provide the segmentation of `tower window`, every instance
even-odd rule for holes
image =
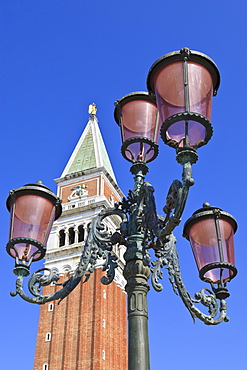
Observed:
[[[103,298],[106,299],[106,290],[103,290]]]
[[[105,354],[105,350],[103,350],[102,353],[102,359],[105,360],[106,358]]]
[[[103,319],[102,326],[104,328],[106,328],[106,321],[107,320]]]
[[[48,363],[44,363],[46,364],[43,364],[42,370],[48,370],[49,366],[48,367]]]
[[[74,244],[75,240],[75,233],[74,228],[69,228],[69,245]]]
[[[49,332],[47,333],[46,334],[45,341],[47,342],[51,341],[51,333]]]
[[[84,229],[83,225],[80,225],[78,228],[78,241],[79,243],[83,241],[84,241]]]
[[[53,311],[54,307],[54,303],[49,303],[48,306],[48,310],[49,312]]]
[[[64,246],[65,244],[65,232],[64,230],[60,230],[59,233],[59,247]]]

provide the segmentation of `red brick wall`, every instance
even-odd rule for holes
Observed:
[[[104,180],[104,194],[107,199],[109,199],[111,195],[112,197],[113,195],[114,201],[115,202],[119,201],[119,198],[117,198],[115,193],[112,190],[107,184]]]
[[[34,370],[42,370],[43,364],[48,362],[49,370],[127,370],[127,328],[126,295],[113,281],[109,286],[105,286],[100,282],[100,278],[103,274],[101,270],[97,268],[85,284],[80,283],[73,292],[58,305],[55,301],[53,311],[49,312],[48,307],[49,303],[41,306],[40,317],[37,339]],[[56,287],[45,287],[42,294],[48,294],[59,289]],[[51,333],[51,340],[47,342],[45,340],[47,332]],[[103,358],[103,351],[105,351],[105,361]],[[68,277],[64,277],[59,280],[64,280]]]

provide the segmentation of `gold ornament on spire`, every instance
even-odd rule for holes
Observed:
[[[96,115],[97,109],[95,103],[91,103],[93,104],[90,104],[88,109],[88,113],[92,115]]]

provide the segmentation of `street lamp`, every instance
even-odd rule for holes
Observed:
[[[192,176],[192,164],[198,160],[197,149],[208,142],[212,135],[212,126],[210,121],[212,98],[217,92],[220,79],[218,69],[212,60],[204,54],[185,48],[179,51],[167,54],[154,63],[149,72],[147,82],[149,92],[137,92],[126,95],[115,103],[114,117],[121,130],[123,157],[132,163],[130,170],[134,177],[134,187],[122,201],[115,204],[114,208],[102,210],[92,221],[78,267],[60,291],[44,296],[40,295],[40,287],[58,280],[59,276],[52,271],[45,275],[40,275],[40,270],[31,275],[28,286],[33,297],[26,295],[23,289],[23,278],[28,275],[31,262],[42,258],[45,254],[45,245],[52,223],[61,213],[61,205],[59,200],[54,194],[41,184],[34,184],[12,191],[7,201],[7,206],[11,213],[10,240],[7,245],[7,252],[17,260],[14,271],[17,276],[16,291],[12,295],[18,294],[25,300],[32,303],[41,304],[58,299],[62,300],[77,286],[87,272],[87,277],[94,271],[98,257],[104,258],[104,269],[108,274],[100,280],[105,284],[111,283],[114,278],[114,270],[117,266],[116,257],[111,253],[113,245],[118,243],[126,247],[124,273],[127,283],[125,288],[128,295],[129,346],[128,355],[129,370],[146,370],[150,368],[149,362],[147,294],[150,288],[148,282],[150,275],[152,284],[156,291],[162,291],[162,286],[159,281],[162,276],[162,267],[166,266],[173,289],[178,294],[189,311],[193,319],[198,318],[208,325],[215,325],[228,320],[226,313],[226,299],[229,295],[227,284],[237,273],[235,265],[233,237],[238,225],[232,216],[218,208],[205,203],[185,224],[183,234],[190,241],[201,279],[211,284],[212,291],[206,288],[195,294],[195,298],[191,298],[182,280],[173,230],[180,222],[190,188],[194,183]],[[176,149],[177,161],[183,166],[182,181],[174,180],[169,189],[164,210],[165,217],[157,215],[154,194],[154,189],[150,183],[144,181],[148,168],[147,164],[158,156],[158,134],[160,130],[164,143]],[[103,220],[111,215],[117,215],[121,218],[120,228],[112,234],[105,230]],[[199,310],[195,303],[199,303],[208,308],[208,315]],[[157,260],[152,262],[149,250],[153,249]]]
[[[198,268],[200,278],[204,281],[209,282],[218,299],[227,298],[229,294],[226,288],[226,283],[236,276],[237,272],[235,265],[234,250],[234,243],[233,236],[237,228],[237,224],[234,218],[229,214],[216,207],[211,207],[208,203],[204,203],[203,208],[196,211],[191,218],[186,221],[184,228],[184,236],[190,241]],[[217,284],[218,288],[215,288],[215,284]]]
[[[217,94],[220,81],[220,77],[218,69],[214,62],[210,58],[204,54],[184,48],[184,49],[164,55],[154,63],[150,69],[147,81],[148,89],[155,94],[162,124],[161,136],[165,143],[173,147],[184,148],[184,147],[197,148],[207,143],[212,135],[212,127],[209,121],[211,117],[212,97]]]
[[[158,154],[158,143],[160,127],[160,123],[156,103],[155,97],[145,92],[136,92],[127,95],[116,102],[116,108],[114,114],[116,122],[119,124],[121,132],[121,136],[123,144],[121,150],[123,157],[129,161],[133,162],[140,161],[146,163],[155,159]]]
[[[25,276],[29,275],[29,267],[32,261],[37,261],[41,259],[45,256],[47,242],[54,220],[61,216],[62,211],[61,202],[57,196],[52,193],[50,189],[43,185],[41,181],[39,181],[35,184],[28,184],[20,188],[11,191],[6,203],[11,215],[10,225],[9,240],[6,248],[9,255],[15,258],[16,262],[14,273],[18,275],[21,273]]]

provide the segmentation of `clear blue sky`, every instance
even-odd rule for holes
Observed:
[[[195,185],[191,190],[181,225],[176,230],[181,267],[184,280],[191,295],[208,285],[200,281],[189,244],[181,235],[184,221],[206,201],[234,215],[240,225],[235,238],[236,258],[239,274],[229,285],[231,296],[228,300],[230,322],[214,327],[209,327],[198,321],[194,324],[179,297],[175,296],[164,272],[164,289],[162,293],[149,292],[149,322],[151,361],[151,370],[184,370],[198,368],[205,370],[209,367],[242,370],[246,369],[246,289],[245,280],[247,254],[245,238],[246,224],[246,148],[247,128],[246,124],[247,48],[247,3],[242,0],[229,1],[211,0],[136,1],[56,0],[2,0],[0,6],[0,34],[1,57],[0,63],[1,123],[1,245],[1,344],[0,368],[4,370],[31,370],[33,366],[39,307],[22,301],[19,297],[11,298],[8,293],[15,287],[15,278],[12,272],[14,262],[5,251],[8,234],[9,215],[5,207],[5,200],[9,190],[40,179],[56,192],[54,179],[59,177],[87,122],[88,116],[88,105],[94,101],[97,105],[100,128],[120,187],[126,193],[133,183],[128,164],[120,155],[120,134],[113,118],[114,101],[133,91],[146,90],[146,77],[151,64],[165,53],[186,47],[203,52],[211,57],[217,64],[221,73],[221,85],[213,103],[213,117],[214,135],[209,144],[199,150],[199,160],[194,166]],[[160,142],[160,155],[151,165],[147,178],[155,187],[158,212],[162,213],[167,191],[173,179],[181,179],[181,166],[176,163],[174,150]],[[32,271],[41,267],[38,262]]]

